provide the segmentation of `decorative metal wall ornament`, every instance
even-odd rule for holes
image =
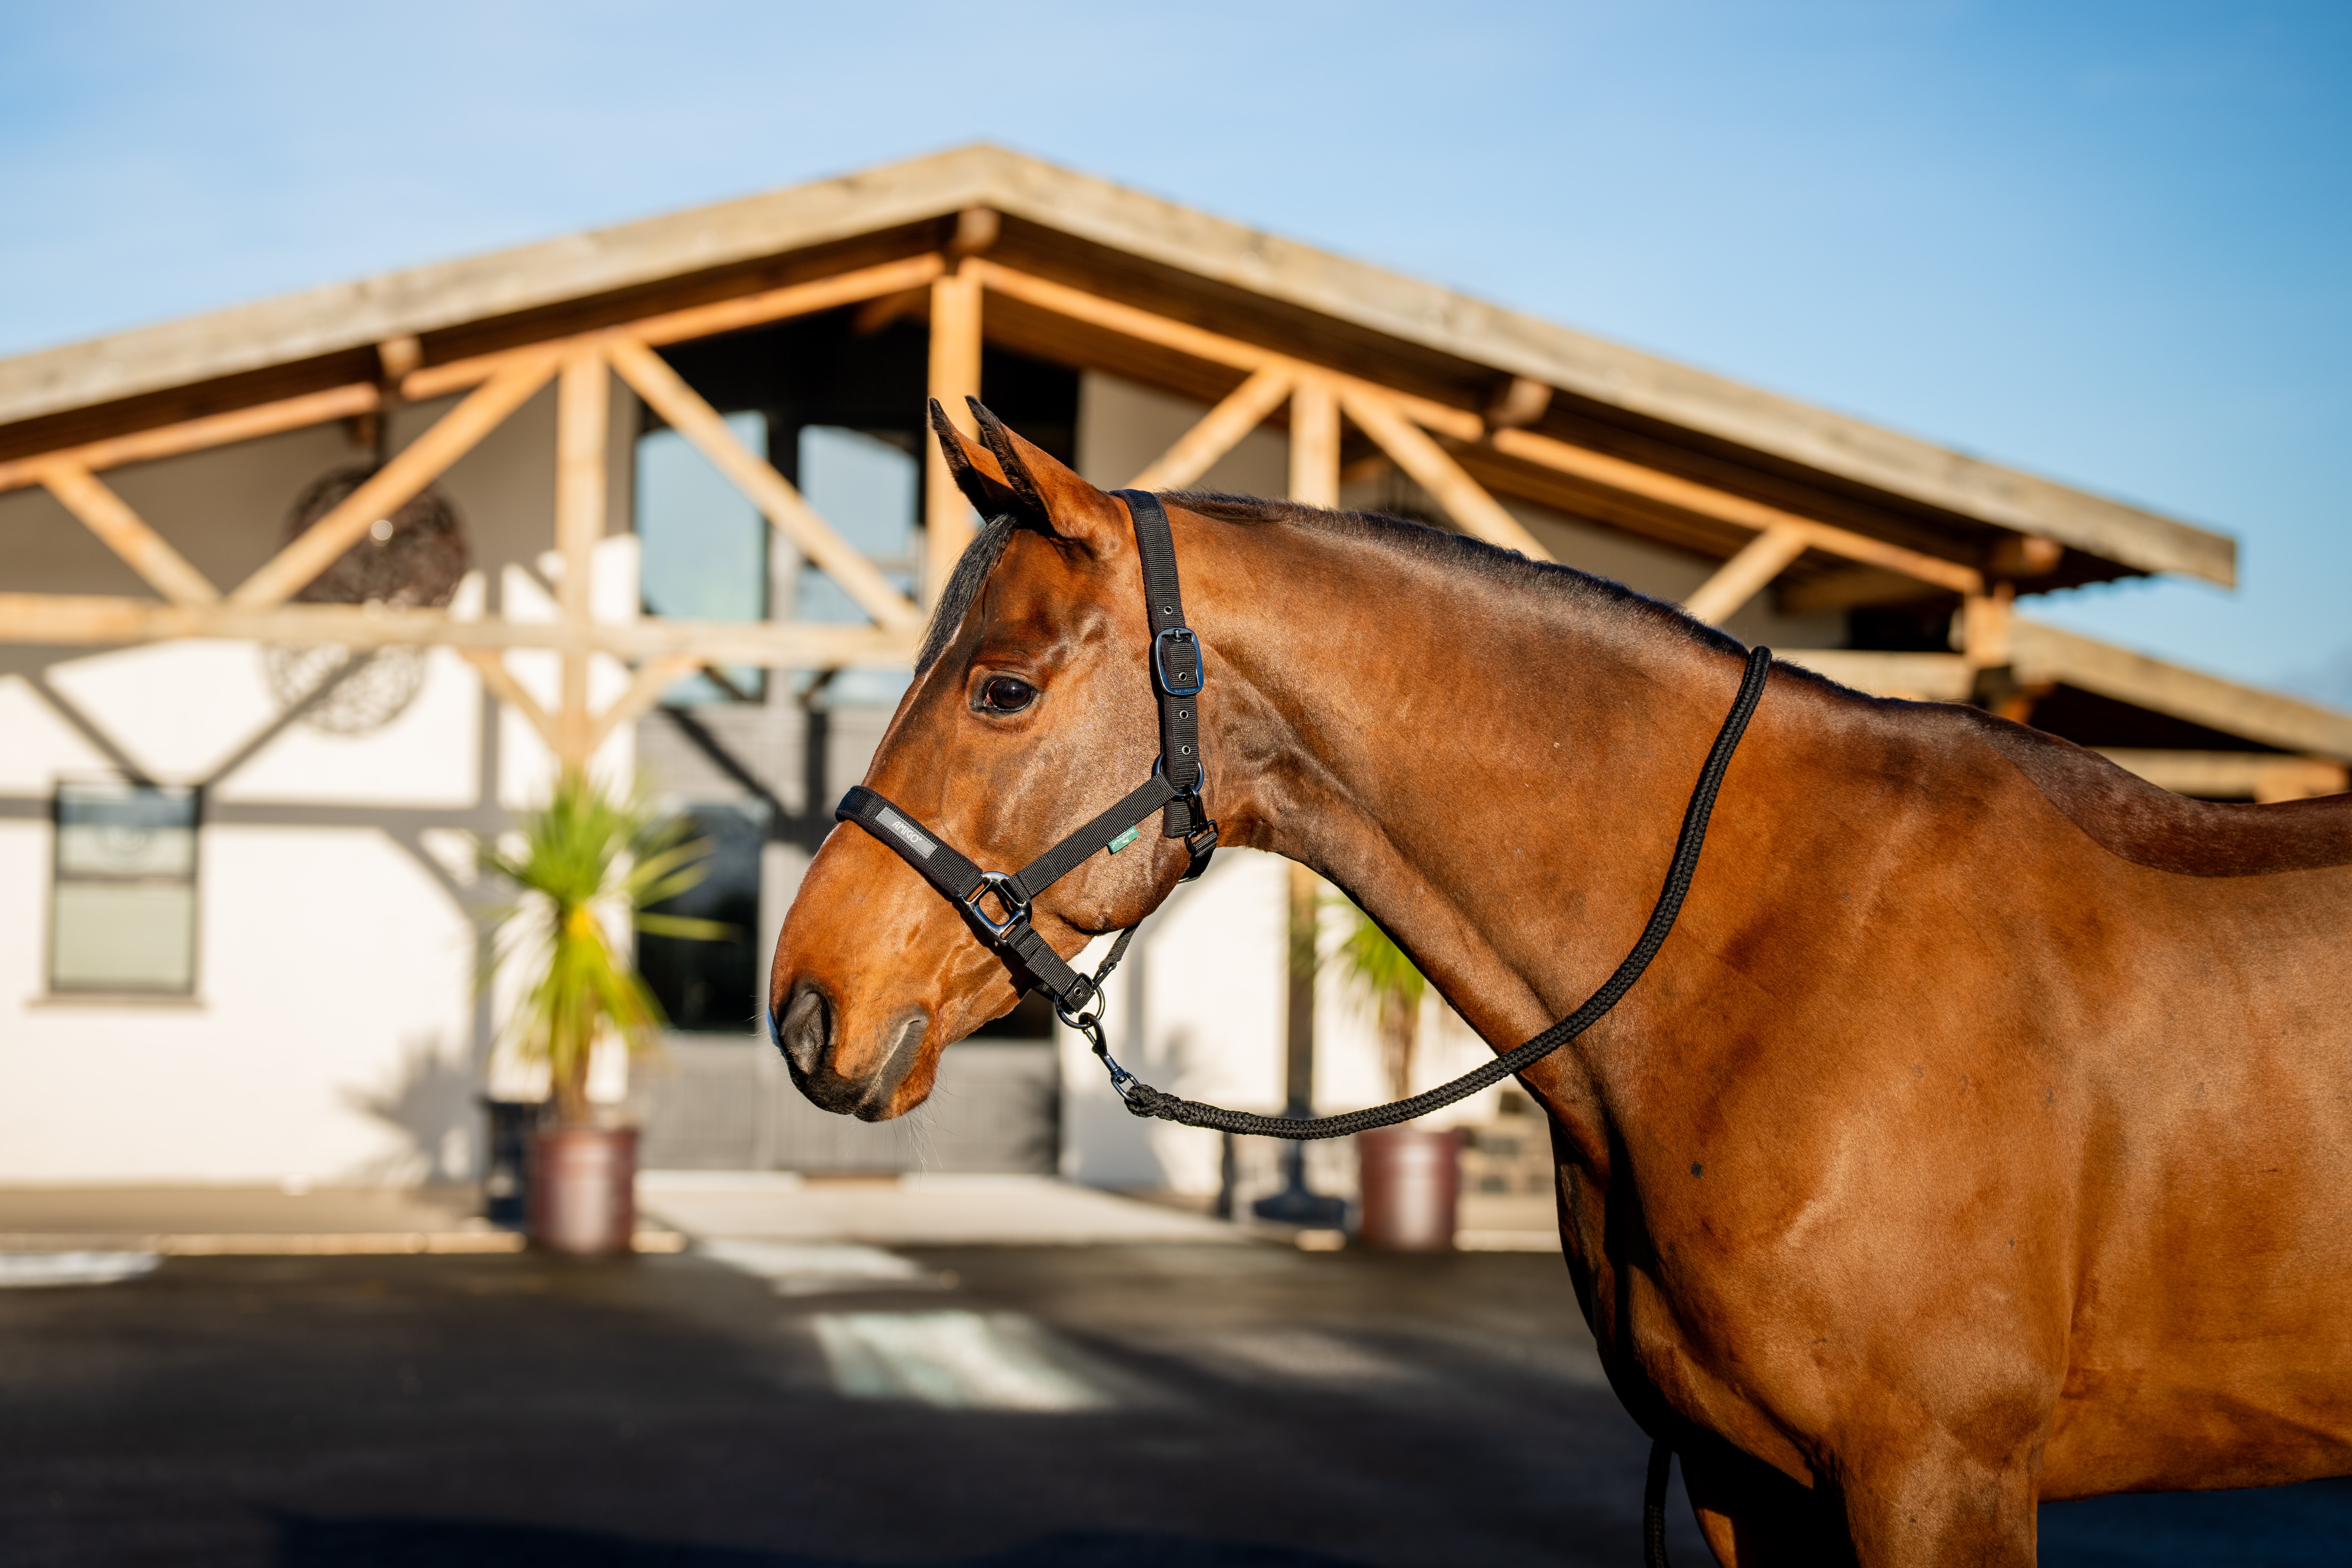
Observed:
[[[299,603],[438,607],[448,605],[470,564],[470,552],[457,514],[445,499],[430,487],[373,525],[366,535],[295,596]],[[426,649],[401,645],[356,652],[339,645],[273,645],[262,649],[266,679],[281,709],[301,708],[298,721],[323,732],[342,735],[364,734],[392,721],[412,703],[425,682]],[[373,464],[335,469],[303,490],[289,511],[284,532],[290,541],[346,499],[376,471]]]

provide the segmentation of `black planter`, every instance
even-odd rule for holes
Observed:
[[[482,1096],[479,1101],[488,1115],[487,1155],[483,1173],[483,1213],[492,1224],[521,1228],[529,1216],[530,1146],[532,1134],[549,1120],[548,1102],[503,1100]]]

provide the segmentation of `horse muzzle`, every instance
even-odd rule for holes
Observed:
[[[822,1109],[871,1121],[885,1121],[898,1113],[894,1107],[898,1090],[919,1056],[929,1020],[919,1009],[911,1011],[884,1027],[885,1039],[869,1067],[843,1070],[842,1059],[844,1042],[837,1009],[821,986],[805,979],[795,985],[787,999],[770,1014],[771,1034],[798,1089]]]

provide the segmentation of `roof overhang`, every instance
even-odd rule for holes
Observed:
[[[979,144],[835,179],[478,257],[419,267],[0,361],[0,430],[187,387],[255,378],[279,367],[352,355],[383,342],[554,311],[688,278],[923,228],[967,208],[988,207],[1013,220],[1007,230],[1070,241],[1070,265],[1134,264],[1164,310],[1169,283],[1294,318],[1297,331],[1355,338],[1358,354],[1383,352],[1423,362],[1429,376],[1480,406],[1475,377],[1530,377],[1564,394],[1554,416],[1571,437],[1601,447],[1616,439],[1668,466],[1685,458],[1698,476],[1769,494],[1777,484],[1935,527],[1970,526],[2052,540],[2087,559],[2070,580],[2168,571],[2232,584],[2236,545],[2231,537],[1945,448],[993,147]]]

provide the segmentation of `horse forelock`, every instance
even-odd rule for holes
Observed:
[[[1008,513],[990,520],[976,534],[958,560],[941,593],[918,653],[914,669],[918,679],[927,671],[954,638],[971,607],[1001,559],[1013,531],[1023,524]]]

